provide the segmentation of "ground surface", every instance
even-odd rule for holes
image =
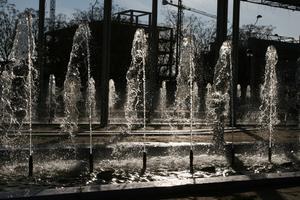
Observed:
[[[119,129],[105,130],[94,126],[93,133],[93,144],[104,144],[120,142],[190,142],[190,132],[188,128],[182,128],[182,130],[174,129],[164,130],[156,129],[158,130],[148,129],[145,132],[141,129],[134,130],[129,132],[124,129],[117,128]],[[68,133],[61,133],[61,131],[57,125],[50,126],[33,126],[33,144],[54,143],[62,143],[60,142],[68,143],[87,144],[90,142],[89,137],[89,127],[83,126],[76,132],[72,134],[74,136],[71,141]],[[225,129],[224,137],[226,142],[257,142],[268,141],[269,137],[269,131],[262,131],[257,128],[249,127],[241,127],[239,128],[235,128],[232,132],[230,128]],[[294,129],[282,127],[276,129],[272,135],[273,143],[295,143],[300,142],[300,129]],[[209,129],[198,129],[194,128],[192,132],[193,136],[191,141],[195,142],[212,142],[212,131]],[[16,139],[24,139],[18,134],[10,133],[8,134],[17,136]],[[21,135],[28,135],[28,131],[24,131]],[[146,133],[146,138],[144,141],[144,137],[143,133]],[[5,143],[4,139],[0,144]]]
[[[177,129],[167,131],[153,128],[145,131],[146,135],[140,130],[135,130],[131,132],[127,132],[120,129],[113,129],[106,130],[95,127],[92,138],[94,157],[94,173],[89,175],[89,149],[90,141],[88,127],[84,126],[71,137],[68,133],[61,133],[58,125],[33,126],[33,141],[34,177],[28,178],[29,137],[26,131],[21,134],[9,133],[9,137],[1,137],[0,142],[0,191],[12,191],[20,189],[33,188],[41,189],[57,187],[65,187],[83,185],[114,184],[136,182],[145,182],[165,180],[172,178],[187,179],[191,178],[189,171],[189,156],[191,136],[188,128]],[[273,141],[281,151],[274,153],[272,163],[268,162],[266,145],[259,145],[268,141],[269,133],[252,127],[234,129],[233,133],[229,128],[225,132],[225,140],[229,144],[233,141],[236,145],[240,145],[239,150],[235,156],[236,167],[232,167],[230,155],[220,155],[210,151],[214,147],[200,144],[212,143],[212,135],[209,129],[193,129],[194,163],[195,176],[199,178],[205,177],[224,176],[243,174],[266,173],[277,173],[293,171],[300,171],[300,162],[299,141],[300,133],[299,129],[278,127],[273,134]],[[147,159],[147,169],[145,175],[140,175],[142,164],[142,155],[144,142],[146,143]],[[236,199],[236,195],[231,197]]]
[[[224,196],[206,197],[196,197],[176,198],[172,198],[172,199],[173,200],[299,200],[300,198],[300,186],[298,187],[287,188],[281,189],[263,190],[259,190],[250,192],[242,193],[237,193],[229,195]],[[167,200],[171,200],[171,199],[167,199]]]

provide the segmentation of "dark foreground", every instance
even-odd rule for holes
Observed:
[[[172,198],[172,199],[173,200],[299,200],[300,198],[300,186],[296,186],[298,187],[283,188],[279,189],[260,189],[253,191],[241,193],[234,193],[229,195],[211,196],[194,196],[179,198]],[[166,199],[167,200],[171,200],[171,199]]]

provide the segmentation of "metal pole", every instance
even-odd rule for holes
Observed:
[[[103,37],[102,46],[103,44],[102,55],[102,62],[100,78],[100,105],[101,113],[100,126],[102,127],[106,127],[108,123],[108,104],[109,82],[109,78],[110,60],[111,42],[110,44],[111,36],[111,18],[112,0],[104,0],[104,8]]]
[[[217,11],[217,30],[216,34],[217,49],[219,49],[224,41],[227,39],[227,30],[228,6],[228,0],[218,0]]]
[[[233,91],[231,95],[232,106],[231,111],[231,124],[233,128],[236,124],[235,108],[236,96],[236,86],[238,69],[238,65],[239,45],[239,31],[240,11],[240,0],[234,0],[233,13],[233,21],[232,40],[232,59],[233,75],[232,80],[233,78]]]
[[[182,28],[182,0],[178,0],[178,8],[177,21],[176,38],[176,64],[177,72],[178,74],[178,70],[180,62],[181,49],[180,48],[181,40],[182,30],[181,32]]]
[[[157,67],[158,61],[158,46],[159,40],[157,24],[158,12],[158,0],[152,0],[152,5],[151,26],[151,41],[150,39],[151,45],[151,58],[150,69],[146,71],[150,72],[149,73],[149,80],[150,78],[149,85],[149,93],[150,97],[147,99],[150,99],[151,105],[149,110],[149,114],[153,112],[154,109],[157,102],[157,91],[159,91],[158,86],[158,71]]]
[[[231,114],[230,122],[231,120],[231,124],[232,134],[231,132],[232,138],[232,152],[231,150],[232,157],[231,164],[234,165],[235,155],[235,151],[233,143],[234,140],[233,129],[236,125],[235,105],[236,99],[236,80],[238,69],[238,65],[239,45],[239,30],[240,10],[240,0],[234,0],[233,11],[233,20],[232,41],[232,60],[231,81],[231,100],[230,104],[231,110],[230,116]]]
[[[38,58],[39,78],[40,82],[39,83],[39,100],[38,102],[39,106],[38,113],[40,117],[44,117],[44,108],[46,107],[45,102],[45,93],[47,85],[45,85],[44,65],[44,31],[45,11],[45,0],[39,0],[39,11],[38,16],[39,14],[38,31],[38,46],[37,44],[38,50]]]

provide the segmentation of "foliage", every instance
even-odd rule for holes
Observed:
[[[0,0],[0,31],[0,61],[8,61],[8,58],[13,44],[14,34],[15,36],[16,23],[18,16],[19,12],[16,8],[14,4],[11,4],[7,3],[7,0]]]
[[[83,21],[90,21],[88,22],[94,21],[98,21],[103,19],[103,12],[104,8],[103,1],[101,1],[95,0],[95,2],[91,3],[90,4],[88,9],[86,10],[80,10],[78,9],[73,13],[72,18],[69,23],[72,24],[77,24]],[[123,9],[118,6],[120,5],[114,4],[112,6],[112,13],[114,13],[118,12]]]
[[[183,37],[187,35],[188,35],[192,34],[194,38],[194,44],[195,52],[196,54],[200,54],[201,49],[204,50],[209,48],[210,44],[214,41],[216,33],[215,21],[203,21],[203,19],[194,15],[189,15],[191,16],[183,16],[182,25],[183,25],[182,30]],[[165,16],[165,25],[174,29],[175,30],[176,29],[177,21],[177,11],[168,9]]]
[[[268,26],[263,25],[259,25],[247,24],[248,25],[243,25],[240,30],[240,38],[242,41],[246,40],[250,37],[254,37],[260,39],[269,39],[269,36],[273,35],[273,31],[275,30],[275,27],[271,25],[266,25]]]

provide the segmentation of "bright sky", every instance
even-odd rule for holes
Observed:
[[[299,40],[300,32],[299,20],[300,18],[300,10],[299,12],[270,7],[241,2],[241,18],[240,25],[247,24],[254,24],[257,15],[262,15],[263,17],[258,21],[258,25],[272,25],[276,27],[274,33],[280,35],[294,37]],[[76,9],[87,9],[90,3],[96,2],[93,0],[56,0],[56,13],[63,13],[70,16],[72,12]],[[217,0],[183,0],[183,4],[189,7],[195,8],[209,13],[216,14],[217,4]],[[112,2],[117,4],[121,7],[127,9],[135,9],[147,11],[151,11],[151,0],[114,0]],[[20,11],[26,8],[33,8],[38,9],[38,4],[39,0],[8,0],[9,3],[14,3]],[[159,21],[162,22],[164,18],[164,14],[167,7],[172,8],[169,6],[162,6],[161,3],[162,0],[159,0]],[[229,0],[229,13],[228,18],[231,23],[232,19],[232,0]],[[46,0],[47,11],[49,7],[50,0]],[[203,20],[208,20],[210,19],[203,16],[202,17]],[[173,0],[174,4],[178,0]]]

